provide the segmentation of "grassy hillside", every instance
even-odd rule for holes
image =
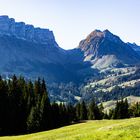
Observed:
[[[132,118],[134,119],[116,120],[110,120],[92,121],[86,121],[88,122],[73,125],[64,127],[57,129],[44,132],[37,133],[33,134],[19,136],[7,137],[0,137],[0,140],[140,140],[140,118]]]
[[[116,102],[116,100],[109,100],[111,101],[103,102],[104,110],[105,112],[109,112],[109,110],[115,108]],[[136,96],[129,96],[123,99],[125,100],[127,98],[129,104],[134,104],[132,103],[140,102],[140,97]]]

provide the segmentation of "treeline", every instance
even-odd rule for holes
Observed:
[[[136,117],[140,117],[140,102],[137,102],[130,105],[129,106],[128,101],[127,99],[123,100],[123,99],[121,100],[116,102],[115,108],[113,109],[111,109],[107,112],[104,111],[104,108],[101,102],[99,105],[96,104],[94,100],[93,100],[88,104],[86,105],[84,101],[77,103],[75,107],[76,114],[76,118],[79,120],[93,120],[110,119],[122,119]]]
[[[22,77],[17,78],[15,75],[10,79],[8,80],[3,80],[0,76],[0,135],[9,135],[22,134],[35,132],[52,129],[71,124],[72,123],[78,122],[82,120],[93,119],[102,119],[104,115],[102,105],[98,106],[97,105],[94,100],[91,101],[89,105],[87,105],[84,101],[80,102],[75,105],[59,103],[59,104],[54,102],[50,104],[50,102],[47,91],[46,84],[44,80],[39,78],[35,81],[34,82],[30,81],[27,81]]]
[[[55,128],[69,124],[73,121],[74,121],[74,107],[70,105],[66,105],[62,104],[59,105],[55,103],[50,103],[46,87],[45,81],[40,79],[36,80],[33,84],[31,81],[26,82],[22,76],[18,78],[14,75],[11,80],[3,80],[0,76],[0,135],[11,135],[28,133],[35,132],[52,129]]]
[[[87,104],[83,101],[76,104],[75,108],[76,116],[75,118],[80,121],[83,120],[93,120],[110,119],[122,119],[134,117],[140,117],[140,102],[137,102],[130,105],[129,106],[128,101],[127,99],[123,100],[123,99],[121,100],[116,102],[116,104],[114,108],[109,110],[110,111],[106,112],[104,110],[103,104],[101,103],[98,105],[96,104],[94,100],[93,100],[88,104]]]
[[[140,117],[140,103],[138,102],[137,102],[133,104],[129,105],[127,99],[123,100],[123,98],[121,101],[117,101],[116,104],[115,108],[110,110],[108,114],[108,118],[111,119],[122,119],[134,117]]]
[[[140,117],[140,102],[129,107],[127,99],[125,100],[117,101],[115,109],[110,110],[109,113],[105,113],[102,103],[99,105],[96,104],[95,100],[91,100],[88,104],[83,101],[79,102],[75,105],[58,103],[50,103],[47,90],[45,81],[38,78],[35,82],[30,81],[26,81],[22,76],[18,78],[14,75],[11,79],[7,80],[3,80],[0,76],[0,135],[12,135],[29,133],[41,131],[48,130],[56,128],[85,120],[90,120],[113,119],[120,119],[132,117]]]
[[[98,106],[93,99],[89,104],[86,104],[83,100],[80,104],[80,102],[76,104],[75,108],[76,116],[77,121],[86,120],[100,120],[104,118],[106,116],[104,112],[103,114],[103,105],[101,104]]]

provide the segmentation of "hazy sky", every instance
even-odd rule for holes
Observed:
[[[115,34],[119,35],[125,42],[135,42],[140,46],[140,0],[0,0],[0,15],[10,15],[8,16],[14,18],[18,21],[23,21],[29,24],[32,24],[39,27],[48,28],[53,31],[56,39],[60,47],[67,49],[73,48],[78,46],[79,42],[83,39],[91,32],[95,29],[99,29],[101,30],[108,29]]]

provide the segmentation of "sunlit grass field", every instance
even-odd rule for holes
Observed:
[[[133,119],[115,120],[108,120],[92,121],[88,121],[84,123],[81,123],[68,126],[52,130],[48,131],[41,132],[27,135],[16,136],[6,137],[0,137],[0,140],[140,140],[140,118],[131,118]]]

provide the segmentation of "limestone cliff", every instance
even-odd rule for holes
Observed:
[[[40,43],[48,43],[48,41],[55,41],[55,39],[53,33],[53,32],[48,29],[36,28],[32,25],[25,24],[24,22],[15,22],[15,19],[11,18],[8,18],[10,17],[3,15],[5,16],[0,16],[0,34],[3,35],[10,35],[14,36],[18,38],[24,39],[26,40],[35,42]]]

